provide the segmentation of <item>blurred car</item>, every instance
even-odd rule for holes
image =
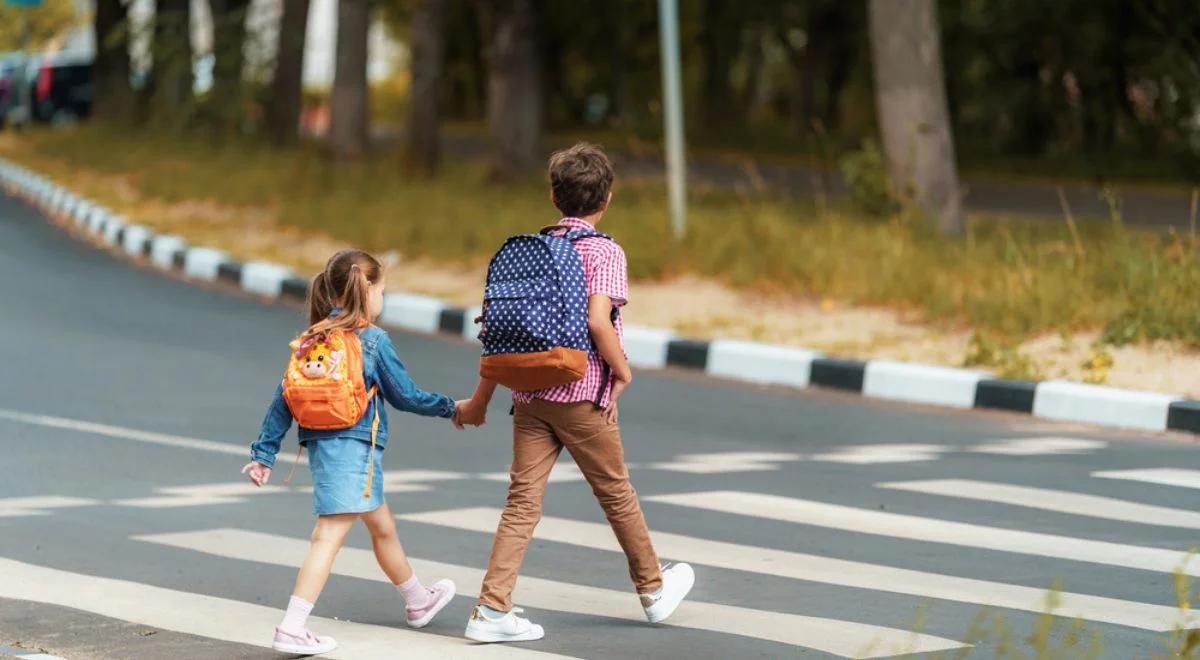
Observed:
[[[16,116],[18,110],[17,77],[24,63],[24,77],[28,85],[28,97],[33,120],[55,124],[65,124],[88,116],[91,110],[92,94],[92,65],[90,59],[77,56],[65,56],[61,54],[43,56],[36,55],[26,58],[17,53],[0,58],[0,124],[8,124],[21,118]]]

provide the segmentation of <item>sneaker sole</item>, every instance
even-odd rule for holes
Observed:
[[[651,615],[647,610],[647,618],[650,623],[654,624],[662,622],[669,618],[688,595],[695,584],[695,576],[694,571],[691,574],[691,579],[686,588],[674,602],[666,601],[669,607],[664,608],[661,614]]]
[[[276,651],[289,654],[304,655],[317,655],[327,653],[336,649],[337,647],[336,643],[327,648],[286,644],[275,642],[271,647]]]
[[[453,598],[456,594],[456,587],[452,586],[440,602],[435,605],[425,616],[415,620],[406,620],[407,625],[411,628],[418,629],[427,626],[432,620]]]
[[[474,641],[486,643],[496,643],[511,642],[532,641],[541,640],[544,636],[544,630],[539,628],[531,630],[526,633],[514,635],[508,635],[497,633],[490,633],[479,631],[474,631],[468,628],[465,633],[465,637]]]

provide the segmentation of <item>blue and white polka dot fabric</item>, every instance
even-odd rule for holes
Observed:
[[[572,241],[592,237],[611,238],[596,231],[578,230],[562,236],[549,234],[523,235],[510,238],[495,256],[489,266],[483,311],[483,326],[479,335],[485,356],[489,355],[543,352],[559,347],[588,351],[591,345],[587,322],[587,293],[582,261],[572,245]]]

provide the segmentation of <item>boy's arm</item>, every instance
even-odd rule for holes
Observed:
[[[487,409],[496,389],[497,383],[488,379],[481,377],[474,393],[470,399],[459,403],[458,410],[454,419],[455,426],[461,430],[467,425],[480,426],[485,424]]]
[[[593,341],[600,355],[610,367],[617,381],[627,384],[632,381],[633,376],[612,320],[613,301],[608,295],[597,294],[589,297],[588,327]]]

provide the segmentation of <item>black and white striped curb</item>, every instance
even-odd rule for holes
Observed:
[[[867,397],[957,408],[984,408],[1021,412],[1048,419],[1154,431],[1176,430],[1200,433],[1200,402],[1171,395],[1052,380],[1039,382],[997,379],[985,371],[881,360],[864,361],[836,359],[811,350],[733,340],[698,341],[679,337],[669,330],[627,326],[624,345],[633,366],[655,369],[671,366],[703,371],[714,376],[760,384],[803,388],[815,386],[858,392]],[[282,265],[259,261],[238,262],[221,250],[189,246],[178,236],[157,234],[77,195],[32,172],[0,159],[0,189],[22,198],[59,220],[72,222],[111,247],[196,280],[229,282],[247,292],[273,299],[304,301],[310,283]],[[417,332],[449,334],[475,341],[477,308],[459,308],[432,297],[402,293],[387,293],[381,323]]]
[[[6,657],[10,656],[24,660],[66,660],[58,656],[52,655],[36,650],[18,647],[0,645],[0,657]]]

